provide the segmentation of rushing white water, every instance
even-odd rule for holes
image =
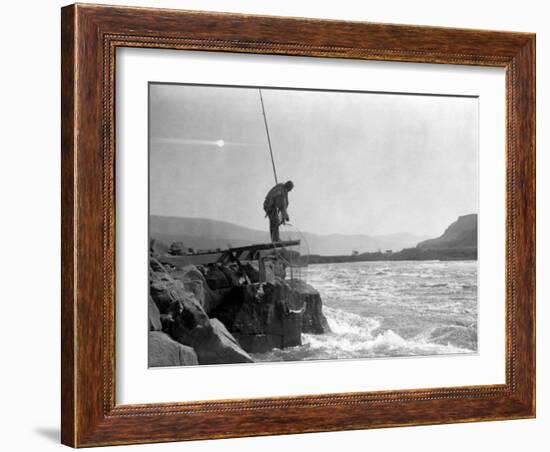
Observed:
[[[462,353],[472,353],[477,351],[477,261],[387,261],[309,265],[307,272],[307,281],[320,292],[323,302],[323,308],[332,332],[321,335],[304,334],[302,346],[253,355],[256,361],[282,361],[324,359],[412,356]]]

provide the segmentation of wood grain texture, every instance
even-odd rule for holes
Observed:
[[[533,34],[255,16],[77,4],[62,9],[62,415],[62,443],[76,447],[354,429],[534,417],[535,409],[535,38]],[[118,406],[115,402],[115,198],[114,81],[116,48],[123,46],[287,55],[505,67],[506,71],[507,135],[507,152],[506,281],[506,384],[502,385],[202,402]]]
[[[73,304],[76,299],[74,295],[74,252],[75,248],[74,231],[75,220],[74,215],[74,162],[76,146],[74,142],[75,134],[75,92],[74,88],[75,78],[75,65],[74,52],[75,46],[74,33],[74,8],[62,9],[62,20],[61,39],[62,43],[61,60],[62,83],[61,113],[62,128],[61,133],[61,172],[62,176],[61,189],[62,240],[61,299],[62,304],[61,333],[61,378],[62,402],[61,411],[63,415],[62,440],[63,444],[75,444],[74,436],[75,406],[76,388],[74,384],[75,368],[74,353],[75,339],[74,316],[76,311]]]

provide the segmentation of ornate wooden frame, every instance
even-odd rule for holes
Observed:
[[[75,4],[62,9],[62,383],[62,443],[75,447],[355,429],[535,417],[535,34],[364,23]],[[506,73],[507,136],[506,149],[506,383],[502,385],[320,395],[308,396],[122,406],[115,404],[115,257],[114,88],[115,48],[123,46],[308,56],[505,67]]]

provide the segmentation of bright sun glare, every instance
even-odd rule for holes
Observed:
[[[219,139],[221,140],[216,141],[216,145],[221,148],[222,147],[226,144],[225,143],[223,139]]]

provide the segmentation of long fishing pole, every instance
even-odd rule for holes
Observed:
[[[262,95],[261,88],[259,88],[259,92],[262,109],[263,117],[266,130],[269,148],[271,159],[274,175],[275,181],[278,185],[278,181],[277,174],[274,159],[272,148],[269,131],[268,125],[266,117],[265,109]]]

